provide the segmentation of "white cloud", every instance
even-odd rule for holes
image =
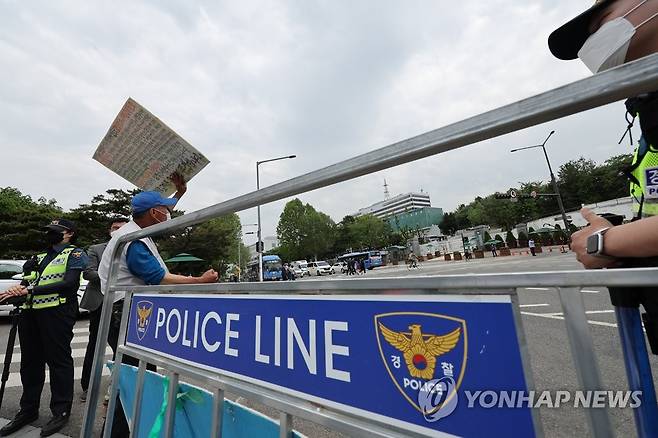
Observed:
[[[298,158],[262,166],[263,187],[584,77],[588,73],[578,62],[564,63],[551,58],[545,42],[551,30],[579,12],[580,5],[564,0],[523,3],[501,0],[486,2],[395,2],[175,2],[0,2],[0,56],[4,61],[0,76],[0,145],[4,162],[12,164],[0,178],[0,186],[13,186],[34,197],[56,198],[63,207],[71,208],[112,187],[127,188],[131,186],[92,160],[91,155],[126,98],[131,95],[209,157],[211,164],[193,180],[180,206],[190,211],[255,190],[255,160],[296,153]],[[518,132],[299,196],[337,219],[382,198],[385,177],[393,194],[422,188],[430,193],[434,204],[448,210],[475,197],[515,185],[520,181],[548,178],[543,156],[532,151],[510,155],[509,148],[539,143],[552,128],[557,131],[547,146],[554,166],[582,155],[599,161],[630,149],[615,145],[625,126],[621,103]],[[284,200],[263,207],[264,234],[273,234]],[[255,223],[255,210],[241,213],[243,223]]]

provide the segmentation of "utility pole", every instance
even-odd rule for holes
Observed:
[[[541,147],[543,151],[549,171],[551,179],[552,184],[557,198],[558,204],[565,227],[565,230],[568,234],[569,226],[569,222],[567,218],[559,188],[549,160],[545,146],[549,138],[553,135],[555,131],[551,131],[547,137],[542,144],[519,148],[513,149],[509,152],[515,152],[528,149]]]

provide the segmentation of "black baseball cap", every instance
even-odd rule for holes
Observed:
[[[76,232],[77,228],[74,222],[66,219],[55,219],[49,224],[42,228],[62,232],[67,231],[72,232]]]
[[[576,59],[578,56],[578,52],[591,34],[589,30],[589,25],[593,15],[600,11],[616,0],[596,0],[594,5],[587,10],[563,25],[551,33],[548,39],[549,48],[553,55],[559,59],[566,60]]]

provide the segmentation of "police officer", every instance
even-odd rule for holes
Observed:
[[[630,223],[616,226],[586,208],[580,212],[590,225],[572,235],[572,249],[576,252],[578,260],[587,268],[640,267],[658,266],[658,91],[629,99],[626,103],[629,138],[632,124],[639,119],[642,134],[634,154],[632,164],[626,173],[630,181],[630,194],[634,203],[635,219]],[[549,38],[549,48],[557,58],[565,60],[580,58],[594,74],[643,57],[658,52],[658,0],[597,0],[591,8],[554,31]],[[647,312],[643,316],[650,345],[654,354],[658,354],[658,288],[610,288],[612,304],[619,307],[638,307],[641,303]]]
[[[50,376],[52,419],[42,428],[41,436],[50,436],[61,429],[68,423],[73,397],[74,366],[71,351],[71,342],[78,309],[77,296],[81,273],[87,264],[87,256],[83,250],[72,244],[76,234],[76,225],[68,220],[58,218],[45,227],[48,249],[25,263],[24,271],[31,272],[22,283],[0,294],[0,299],[22,295],[26,297],[18,327],[21,350],[20,372],[23,389],[19,410],[14,419],[0,430],[0,436],[9,435],[38,419],[41,394],[45,379],[45,365],[48,365]]]

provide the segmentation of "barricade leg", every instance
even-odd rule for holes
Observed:
[[[164,432],[163,434],[165,438],[169,438],[173,437],[176,407],[176,403],[178,390],[179,374],[175,372],[169,372],[169,380],[167,398],[167,404],[164,425]]]
[[[292,438],[292,416],[285,412],[280,412],[280,423],[279,438]]]
[[[131,436],[138,437],[139,435],[139,429],[141,414],[141,408],[143,397],[143,390],[145,377],[146,367],[146,361],[142,360],[139,360],[139,364],[137,377],[136,384],[135,388],[136,388],[135,396],[132,409],[132,419]]]
[[[224,403],[224,390],[217,388],[214,390],[213,409],[213,416],[212,420],[211,433],[213,438],[221,438],[222,432],[223,411]]]
[[[569,287],[567,288],[558,288],[561,303],[564,316],[572,355],[579,384],[583,391],[592,391],[603,390],[601,378],[586,317],[582,295],[579,287]],[[607,408],[589,408],[586,412],[590,429],[594,437],[606,437],[613,438],[614,434],[610,421]]]
[[[615,307],[615,313],[618,323],[618,327],[623,353],[624,361],[630,391],[641,391],[641,405],[633,410],[636,424],[637,436],[641,438],[658,436],[658,409],[655,390],[642,325],[639,308],[629,307]]]

